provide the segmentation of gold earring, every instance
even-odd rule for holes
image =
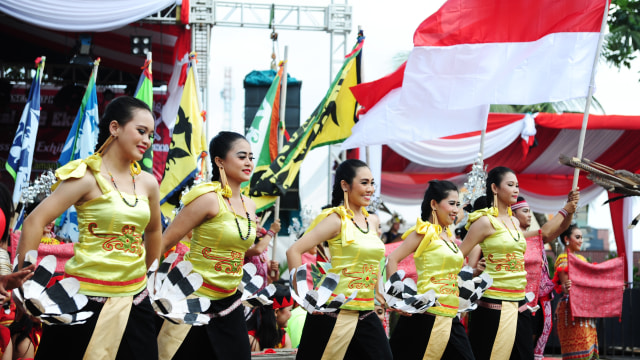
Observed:
[[[225,171],[223,167],[221,166],[220,165],[219,170],[220,180],[222,187],[225,187],[227,184],[227,179]]]
[[[138,162],[136,161],[132,161],[130,165],[130,173],[133,175],[139,175],[141,172],[141,168]]]
[[[350,209],[349,208],[348,193],[347,190],[343,190],[344,200],[344,205],[346,209]]]
[[[493,208],[494,206],[497,210],[498,208],[498,198],[497,193],[493,193]]]
[[[343,190],[344,192],[344,206],[348,215],[352,218],[355,216],[354,211],[350,209],[349,204],[348,198],[348,194],[347,190]]]
[[[438,222],[437,213],[435,209],[432,209],[432,223],[437,226],[438,224]]]
[[[113,135],[109,135],[111,136],[107,138],[103,144],[96,152],[96,153],[102,156],[103,154],[107,149],[110,144],[115,140],[115,136]]]
[[[232,195],[232,191],[228,183],[227,179],[226,174],[223,167],[221,165],[219,168],[220,180],[222,191],[222,195],[225,197],[230,198]]]

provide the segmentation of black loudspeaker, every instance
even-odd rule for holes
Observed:
[[[243,83],[245,91],[245,133],[247,132],[276,74],[274,70],[267,70],[265,71],[253,71],[245,76]],[[300,93],[302,82],[288,75],[287,80],[287,88],[285,118],[285,128],[291,136],[300,126]],[[280,209],[284,211],[293,211],[300,210],[299,185],[299,176],[297,176],[294,182],[287,192],[285,196],[281,198]]]
[[[249,128],[275,76],[276,72],[271,70],[265,71],[253,71],[246,76],[244,80],[245,96],[245,133]],[[288,133],[292,134],[300,127],[300,93],[302,82],[292,77],[287,77],[287,89],[285,119],[285,126]]]

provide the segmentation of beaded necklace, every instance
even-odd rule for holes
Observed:
[[[230,208],[232,211],[234,215],[234,219],[236,223],[239,235],[242,240],[245,241],[249,238],[251,231],[251,224],[250,215],[246,207],[246,205],[242,196],[243,195],[239,195],[241,200],[246,214],[248,230],[246,235],[243,235],[241,229],[235,210],[234,210],[229,198],[226,198]]]
[[[512,218],[510,217],[511,222],[518,235],[516,239],[515,235],[514,237],[510,229],[506,224],[502,218],[501,221],[507,230],[513,240],[516,242],[520,241],[520,232],[518,231]]]
[[[125,204],[130,207],[134,207],[137,206],[139,200],[136,192],[135,177],[132,172],[131,174],[133,183],[133,190],[135,198],[135,203],[131,204],[127,201],[119,190],[115,181],[114,177],[110,171],[105,162],[105,167],[110,177],[110,179],[115,189],[118,193]]]
[[[457,254],[459,251],[459,249],[455,243],[450,241],[446,239],[443,239],[441,238],[445,243],[448,248],[455,254]],[[451,243],[453,246],[453,247],[449,244]]]
[[[351,217],[351,220],[352,222],[360,232],[364,234],[368,234],[369,230],[370,230],[368,220],[366,216],[365,215],[366,231],[365,231],[361,228],[360,228],[353,217]]]
[[[447,247],[455,254],[456,254],[459,252],[459,248],[458,247],[453,241],[450,241],[442,236],[440,236],[440,239],[444,241]],[[446,232],[449,237],[453,236],[452,235],[448,227],[445,227],[442,232]],[[451,243],[453,246],[453,247],[449,244]],[[436,226],[440,227],[437,225],[436,225]]]

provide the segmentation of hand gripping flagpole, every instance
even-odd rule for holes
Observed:
[[[288,50],[288,46],[284,46],[284,50],[283,69],[281,82],[279,122],[284,123],[286,106],[287,86],[287,72]],[[285,126],[278,126],[278,154],[279,154],[283,146]],[[275,201],[275,208],[274,221],[279,220],[280,218],[280,202],[281,198],[279,195]],[[277,233],[274,233],[273,238],[272,251],[272,255],[271,259],[274,260],[276,255],[277,247]],[[273,278],[276,274],[275,270],[270,270],[270,274]]]
[[[591,102],[594,90],[595,74],[598,61],[600,56],[606,25],[609,6],[609,0],[605,0],[606,4],[604,9],[600,32],[596,52],[594,59],[589,86],[586,104],[583,116],[583,120],[580,135],[577,153],[577,158],[582,159],[585,138]],[[579,177],[579,168],[575,167],[572,188],[575,191],[577,188]]]

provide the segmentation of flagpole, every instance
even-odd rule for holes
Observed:
[[[205,132],[205,141],[208,141],[206,120],[205,116],[206,112],[203,108],[201,98],[202,94],[202,90],[199,83],[199,79],[197,69],[197,52],[193,51],[189,54],[190,59],[189,61],[191,66],[193,70],[194,81],[196,90],[198,107],[201,116],[200,121],[202,121],[202,128]],[[196,162],[200,162],[201,169],[200,173],[202,174],[205,179],[208,178],[208,171],[206,167],[206,161],[204,161],[202,157],[199,156]],[[196,173],[196,177],[198,176]]]
[[[482,161],[484,161],[484,148],[486,133],[486,129],[487,127],[488,117],[486,122],[485,120],[485,124],[483,128],[482,127],[480,142],[479,159]]]
[[[587,126],[591,102],[595,85],[595,73],[601,50],[606,26],[607,22],[606,22],[609,6],[609,0],[605,0],[606,4],[603,15],[599,37],[593,64],[585,109],[583,115],[583,120],[580,135],[577,153],[577,158],[582,159]],[[574,174],[572,188],[573,190],[577,189],[579,177],[579,168],[574,168]]]
[[[280,111],[279,118],[281,122],[285,121],[286,102],[287,90],[287,76],[288,46],[284,47],[283,69],[281,82],[280,103]],[[278,125],[278,154],[280,153],[283,146],[284,136],[284,127]],[[280,202],[281,198],[279,195],[275,201],[275,208],[274,221],[280,220]],[[277,233],[274,233],[273,237],[272,254],[271,260],[274,260],[276,255],[277,243]],[[276,274],[274,270],[270,270],[271,276],[275,276]]]

